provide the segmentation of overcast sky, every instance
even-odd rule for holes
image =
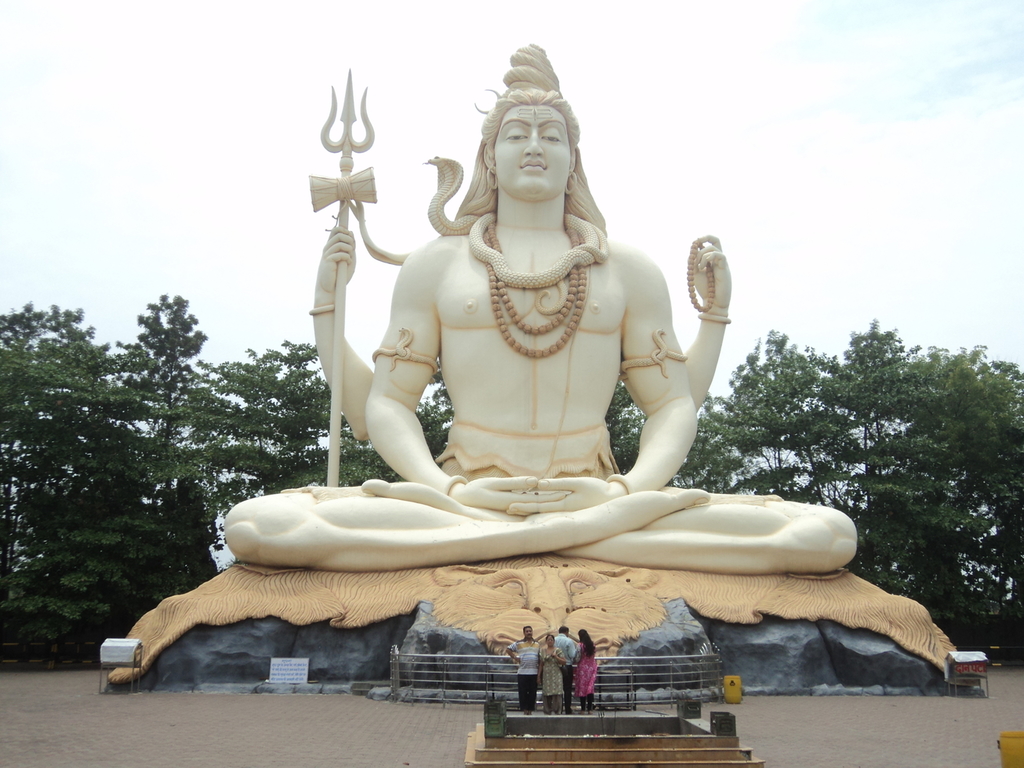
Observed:
[[[439,154],[472,166],[482,117],[473,106],[489,107],[515,48],[533,42],[546,48],[582,126],[581,151],[611,238],[641,246],[662,266],[675,296],[675,328],[686,345],[698,323],[686,297],[685,259],[691,239],[709,233],[720,236],[734,275],[733,318],[713,392],[724,394],[730,373],[772,328],[784,332],[797,344],[836,354],[874,319],[913,346],[988,347],[990,356],[1024,364],[1024,180],[1024,5],[1018,0],[979,2],[893,0],[534,4],[344,2],[288,4],[0,1],[0,313],[26,304],[82,308],[101,341],[134,341],[137,315],[163,293],[185,296],[210,339],[202,357],[218,363],[291,341],[311,341],[312,284],[331,214],[311,212],[307,176],[337,174],[337,158],[319,145],[333,84],[341,91],[350,67],[358,92],[369,86],[368,108],[378,137],[355,168],[375,167],[379,201],[367,211],[373,238],[390,251],[407,251],[436,236],[424,215],[437,175],[424,161]],[[353,344],[366,360],[381,341],[396,268],[373,262],[364,252],[350,289],[347,326]]]

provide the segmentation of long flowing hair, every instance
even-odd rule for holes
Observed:
[[[580,642],[583,647],[583,656],[593,657],[596,652],[596,647],[587,630],[581,629],[578,634],[579,634]]]
[[[467,193],[458,211],[457,218],[467,215],[479,216],[496,211],[498,198],[495,180],[495,147],[502,120],[509,109],[516,106],[548,106],[558,110],[566,122],[571,153],[570,168],[570,184],[565,196],[565,212],[586,220],[604,232],[606,228],[605,220],[591,194],[579,150],[580,126],[569,104],[560,94],[558,80],[544,50],[538,46],[530,45],[518,50],[510,59],[513,68],[505,75],[504,81],[508,89],[497,101],[484,120],[481,141]]]

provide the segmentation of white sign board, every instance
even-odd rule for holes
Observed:
[[[276,657],[271,659],[269,682],[274,683],[298,683],[305,684],[308,679],[308,672],[309,658],[284,658]]]
[[[102,643],[100,650],[100,660],[102,665],[119,664],[131,666],[137,662],[141,663],[142,644],[141,640],[135,639],[109,638]]]

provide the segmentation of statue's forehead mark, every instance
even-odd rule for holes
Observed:
[[[517,111],[517,116],[521,118],[538,120],[539,119],[551,118],[555,115],[553,109],[549,107],[539,107],[532,106],[528,107],[520,107]]]
[[[525,129],[532,129],[533,125],[542,130],[553,125],[563,137],[567,134],[567,126],[563,117],[558,111],[548,107],[541,107],[525,106],[514,110],[510,110],[502,122],[501,129],[506,130],[509,126],[518,124]]]

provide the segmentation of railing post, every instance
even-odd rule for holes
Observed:
[[[390,676],[391,692],[389,696],[389,700],[393,701],[397,700],[398,693],[400,686],[400,652],[397,645],[392,645],[390,653]]]
[[[447,695],[448,669],[449,659],[446,655],[442,660],[441,680],[442,692],[441,694],[442,698],[442,704],[443,708],[446,708],[447,700]]]
[[[632,659],[629,668],[629,681],[628,702],[630,704],[632,712],[636,710],[636,692],[634,663]]]

